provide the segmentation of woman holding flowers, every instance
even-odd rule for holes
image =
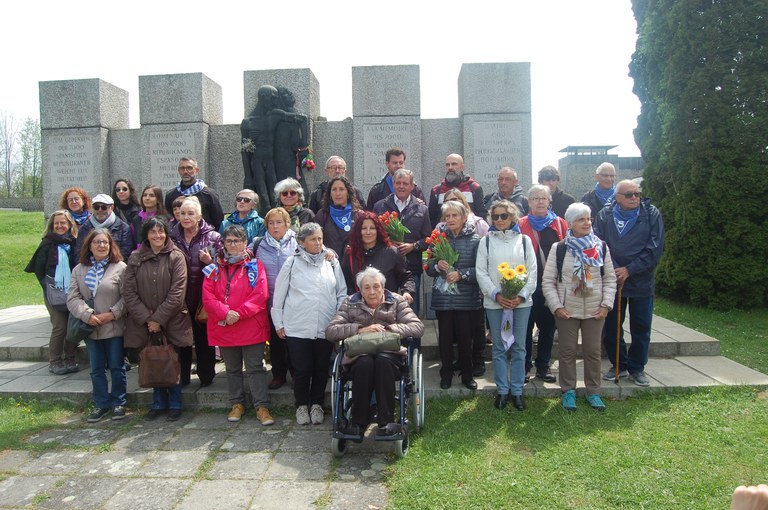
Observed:
[[[426,265],[427,274],[436,278],[433,285],[431,306],[436,312],[439,331],[439,348],[441,363],[440,373],[442,390],[450,388],[453,374],[453,342],[457,342],[462,382],[469,389],[474,390],[478,387],[473,377],[472,352],[472,324],[483,320],[481,309],[482,299],[475,275],[475,261],[480,240],[473,225],[467,222],[468,210],[460,202],[449,201],[442,204],[442,218],[444,226],[434,231],[427,240],[430,245],[431,256]]]
[[[401,294],[409,305],[413,302],[413,296],[415,292],[415,282],[405,259],[391,241],[382,222],[375,213],[368,211],[361,211],[350,232],[349,241],[346,251],[341,259],[341,266],[347,286],[347,294],[352,295],[359,291],[355,282],[357,274],[367,267],[373,267],[379,270],[386,279],[385,289],[391,292]]]
[[[553,253],[548,257],[542,280],[543,292],[547,305],[554,315],[558,331],[560,382],[563,408],[568,411],[576,411],[576,353],[579,330],[581,330],[586,400],[592,408],[603,412],[605,406],[600,397],[601,370],[601,337],[605,318],[613,305],[617,281],[610,255],[606,244],[595,236],[592,230],[590,206],[582,203],[574,203],[569,206],[565,213],[565,219],[570,227],[564,240],[553,246]],[[565,249],[560,271],[557,266],[557,249]]]
[[[524,410],[523,389],[525,374],[525,334],[532,304],[531,297],[535,290],[537,269],[536,258],[530,239],[517,229],[518,209],[512,202],[501,200],[493,203],[490,208],[489,219],[492,225],[488,234],[479,246],[476,264],[477,280],[484,297],[484,305],[491,332],[492,342],[492,354],[497,392],[495,407],[502,410],[510,399],[519,411]]]

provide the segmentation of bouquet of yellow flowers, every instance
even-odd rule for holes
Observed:
[[[391,241],[398,243],[402,243],[405,235],[410,233],[410,230],[404,226],[399,217],[397,212],[391,211],[393,212],[388,211],[378,217],[383,225]]]
[[[496,268],[501,275],[500,284],[502,296],[506,299],[511,299],[517,296],[528,281],[527,267],[523,265],[518,265],[513,268],[508,265],[505,261]]]

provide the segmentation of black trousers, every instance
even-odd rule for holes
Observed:
[[[193,319],[192,324],[193,336],[197,367],[197,375],[202,384],[210,384],[213,380],[215,376],[215,348],[208,345],[207,330],[205,324],[201,324]],[[184,347],[179,349],[179,355],[181,374],[180,378],[182,386],[190,383],[192,358],[192,347]]]
[[[329,377],[329,364],[333,345],[325,339],[312,339],[287,337],[286,341],[290,358],[294,368],[293,374],[295,406],[305,405],[310,406],[316,404],[323,406],[324,402],[326,385]]]
[[[472,356],[473,352],[472,321],[474,310],[455,310],[451,311],[436,311],[439,338],[438,340],[441,363],[440,374],[442,380],[451,381],[453,374],[453,343],[458,345],[458,359],[461,370],[462,381],[465,382],[473,378],[472,374],[473,368]]]
[[[550,365],[553,342],[556,325],[554,316],[546,305],[544,295],[540,288],[537,288],[532,297],[532,307],[527,327],[526,342],[526,357],[525,362],[526,374],[535,363],[536,369],[546,370]],[[537,347],[537,357],[532,362],[533,332],[533,327],[535,323],[538,327],[539,331]]]
[[[352,396],[353,400],[352,421],[363,428],[368,425],[371,396],[375,391],[377,406],[377,421],[379,426],[383,426],[394,421],[395,401],[395,382],[399,380],[401,362],[399,354],[381,354],[376,356],[366,355],[358,357],[348,370],[352,383]]]
[[[271,370],[273,379],[281,378],[285,379],[288,372],[294,373],[290,362],[286,340],[279,337],[276,332],[275,328],[270,317],[269,323],[270,325],[270,338],[269,342]]]

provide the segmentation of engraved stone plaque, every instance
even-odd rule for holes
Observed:
[[[50,176],[50,188],[54,197],[66,189],[73,186],[81,187],[90,192],[97,181],[97,172],[101,172],[99,155],[100,136],[87,134],[54,134],[45,136],[46,158],[46,170]]]
[[[174,131],[154,131],[149,134],[149,146],[151,182],[159,186],[165,191],[175,188],[179,181],[178,164],[180,157],[197,155],[195,144],[195,130],[176,130]]]
[[[400,147],[408,155],[411,150],[411,125],[407,123],[379,123],[375,124],[364,124],[363,129],[363,169],[357,164],[355,170],[355,182],[358,187],[367,190],[381,180],[386,171],[385,163],[385,155],[387,150],[393,147]]]
[[[472,126],[474,133],[474,145],[473,149],[474,163],[474,178],[482,184],[484,188],[494,189],[498,172],[503,166],[511,166],[517,169],[521,168],[522,152],[522,122],[514,121],[492,120],[494,121],[475,121]],[[488,183],[492,183],[493,187],[488,187]]]

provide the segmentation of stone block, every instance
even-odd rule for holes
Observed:
[[[420,74],[418,65],[399,65],[395,66],[361,66],[352,68],[353,117],[368,116],[417,116],[421,115],[420,104]]]
[[[297,69],[283,69],[244,71],[244,116],[251,112],[258,102],[257,97],[258,89],[264,85],[270,85],[276,87],[285,87],[292,92],[296,101],[295,106],[297,112],[307,115],[311,119],[316,120],[320,115],[320,100],[319,83],[310,68],[301,68]]]
[[[458,80],[458,92],[459,116],[470,114],[497,114],[514,113],[531,115],[531,95],[530,62],[520,62],[518,63],[471,63],[462,65]]]
[[[310,192],[316,188],[319,183],[326,179],[325,164],[329,157],[335,155],[342,157],[347,164],[347,176],[357,185],[355,181],[355,162],[353,144],[353,120],[348,118],[342,121],[329,122],[325,121],[318,121],[314,123],[313,140],[313,154],[316,165],[315,171],[306,173]]]
[[[142,129],[126,129],[124,130],[110,130],[108,143],[110,174],[108,182],[112,184],[118,179],[130,179],[137,189],[137,193],[140,197],[143,186],[149,184],[153,184],[149,170],[145,163],[146,148],[142,144]]]
[[[100,79],[83,79],[79,80],[41,81],[39,85],[41,129],[52,129],[96,127],[114,129],[126,129],[129,125],[129,113],[128,92]]]
[[[208,145],[210,165],[208,169],[206,182],[218,193],[225,214],[235,210],[234,199],[238,191],[243,188],[244,174],[242,159],[240,149],[240,131],[238,125],[211,126]]]
[[[367,198],[368,192],[373,185],[380,181],[387,171],[385,165],[385,155],[387,150],[394,147],[399,147],[406,152],[406,167],[414,172],[417,182],[421,182],[421,123],[418,117],[412,116],[391,116],[389,117],[354,117],[353,122],[354,156],[355,165],[354,170],[354,180],[356,185],[363,192],[363,196]]]
[[[739,364],[731,360],[721,356],[678,356],[678,360],[692,369],[703,373],[715,380],[720,384],[733,385],[768,385],[768,376],[759,372]]]
[[[209,173],[208,165],[209,159],[208,146],[210,127],[207,123],[198,123],[188,124],[170,124],[143,126],[140,130],[141,134],[141,155],[142,159],[140,167],[144,176],[142,183],[150,183],[160,186],[164,193],[177,186],[180,180],[178,172],[178,161],[183,156],[190,156],[196,160],[200,168],[199,178],[208,181]]]
[[[442,180],[445,174],[445,158],[452,153],[463,153],[461,122],[457,119],[428,119],[422,121],[422,164],[420,185],[428,201],[431,188]]]
[[[139,76],[140,125],[192,123],[221,124],[223,119],[222,92],[220,85],[201,73]]]

